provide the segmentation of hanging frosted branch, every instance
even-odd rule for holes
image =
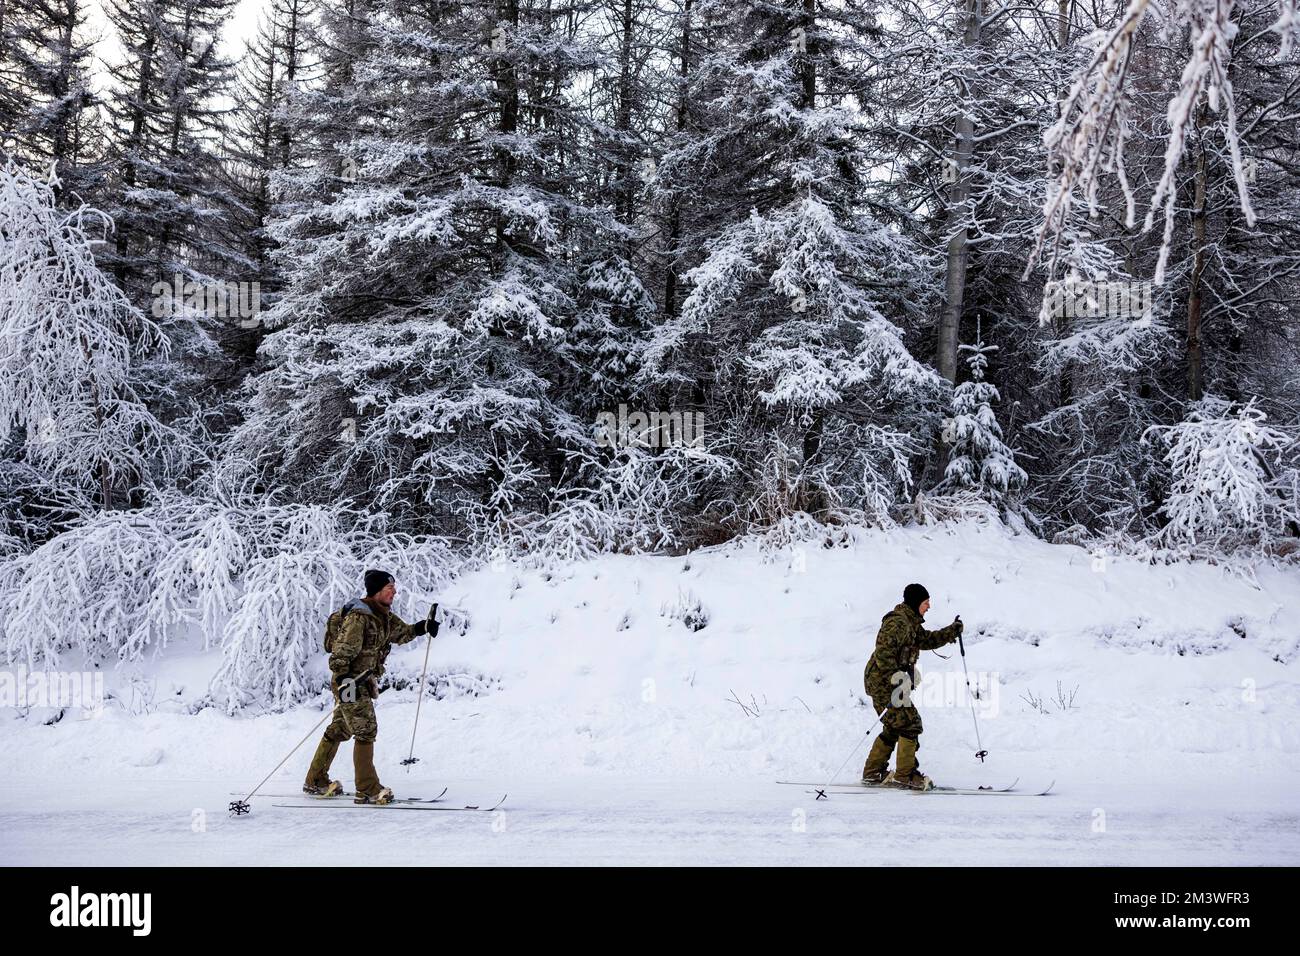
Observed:
[[[1164,233],[1154,282],[1162,284],[1173,237],[1177,169],[1187,148],[1189,131],[1195,124],[1199,104],[1224,117],[1225,134],[1241,208],[1248,224],[1253,226],[1256,218],[1249,196],[1236,119],[1236,103],[1229,73],[1233,43],[1238,33],[1234,0],[1175,0],[1165,9],[1151,0],[1131,0],[1116,26],[1107,34],[1101,34],[1092,59],[1077,76],[1061,104],[1059,119],[1045,134],[1049,170],[1054,173],[1044,207],[1044,217],[1026,275],[1051,239],[1050,271],[1055,271],[1056,249],[1077,198],[1084,197],[1090,214],[1098,211],[1098,195],[1102,172],[1114,174],[1126,201],[1125,222],[1131,229],[1136,223],[1137,202],[1124,167],[1125,146],[1131,129],[1128,113],[1130,74],[1137,34],[1149,14],[1162,20],[1165,33],[1187,28],[1191,47],[1178,87],[1167,106],[1168,135],[1162,175],[1151,196],[1142,229],[1149,232],[1158,213],[1164,213]],[[1291,56],[1300,27],[1296,0],[1280,0],[1281,14],[1273,29],[1280,35],[1281,57]]]

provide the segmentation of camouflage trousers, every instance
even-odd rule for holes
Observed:
[[[898,685],[892,683],[889,676],[868,670],[864,673],[864,683],[867,694],[871,698],[874,710],[879,714],[883,710],[881,718],[881,737],[891,746],[900,738],[907,738],[916,741],[923,731],[922,719],[917,708],[910,703],[910,697],[903,696],[908,702],[900,705],[895,699],[895,692],[899,690]]]
[[[373,743],[377,736],[377,720],[372,699],[367,695],[355,701],[337,703],[330,723],[325,732],[325,739],[334,743],[339,743],[354,738],[357,743]]]
[[[377,722],[372,698],[363,695],[358,701],[342,702],[337,699],[332,718],[314,755],[305,780],[305,786],[326,786],[329,782],[329,772],[340,743],[353,738],[358,752],[355,757],[363,767],[357,775],[367,782],[374,775],[370,755],[377,733]],[[366,793],[366,786],[359,779],[358,790]],[[378,789],[377,777],[374,789]]]

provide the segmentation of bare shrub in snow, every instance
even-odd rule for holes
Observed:
[[[770,562],[787,555],[788,549],[802,545],[824,548],[848,547],[854,544],[858,527],[850,524],[828,524],[802,511],[782,518],[773,525],[757,534],[756,539],[760,556],[764,562]],[[736,541],[742,545],[747,540],[742,538]]]
[[[962,489],[942,494],[931,494],[917,493],[911,504],[910,511],[912,520],[918,525],[931,525],[953,523],[996,523],[999,517],[997,508],[984,497],[969,489]]]
[[[679,621],[691,631],[697,632],[705,628],[709,623],[710,615],[699,597],[692,591],[683,592],[679,590],[677,598],[674,603],[662,605],[660,612],[662,616]]]
[[[484,506],[473,510],[471,524],[480,530],[475,546],[479,554],[510,556],[529,564],[546,566],[588,559],[602,553],[643,553],[675,549],[683,543],[683,522],[689,518],[682,505],[701,498],[708,487],[734,470],[734,462],[694,447],[673,445],[656,452],[633,447],[623,448],[608,459],[583,452],[570,455],[577,468],[574,485],[560,493],[546,515],[512,511],[505,507]]]

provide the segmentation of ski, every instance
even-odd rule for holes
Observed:
[[[876,785],[872,786],[859,786],[853,789],[836,789],[825,787],[804,791],[820,795],[855,795],[868,792],[888,791],[918,795],[934,794],[939,795],[967,795],[1025,797],[1049,795],[1054,786],[1053,781],[1044,788],[1036,791],[1016,791],[1010,788],[989,788],[985,789],[938,786],[926,791],[897,787]]]
[[[491,812],[503,805],[508,795],[504,795],[495,805],[489,807],[475,806],[433,806],[426,803],[403,803],[396,801],[386,804],[368,803],[364,804],[348,803],[288,804],[272,804],[272,806],[282,808],[324,808],[391,809],[434,811],[466,811]]]
[[[352,792],[342,791],[329,797],[302,792],[298,793],[260,793],[255,796],[277,799],[298,798],[316,801],[328,802],[343,797],[351,798],[356,795]],[[431,798],[411,797],[394,798],[394,803],[430,803],[437,802],[447,793],[448,788],[444,787],[443,791]],[[242,795],[231,791],[231,795]]]
[[[828,784],[823,783],[784,781],[777,781],[778,784],[812,787],[819,791],[826,791],[844,793],[863,793],[881,790],[888,791],[900,791],[904,788],[880,784],[868,784],[860,782],[836,782]],[[1017,778],[1007,785],[999,787],[992,786],[964,787],[937,786],[928,791],[915,791],[918,792],[959,792],[982,793],[1005,793],[1013,790],[1018,782]]]
[[[1031,791],[989,790],[979,789],[937,787],[928,791],[911,791],[918,794],[925,794],[978,795],[1024,797],[1043,796],[1048,795],[1053,788],[1055,782],[1054,780],[1041,790]]]

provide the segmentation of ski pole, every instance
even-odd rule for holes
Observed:
[[[876,725],[881,721],[884,711],[883,709],[876,717],[872,724],[864,735],[862,739],[857,742],[852,750],[826,783],[824,787],[829,787],[835,779],[854,756],[863,743],[869,738]],[[818,789],[816,799],[818,800],[828,798],[824,789]]]
[[[227,811],[233,815],[241,815],[251,812],[249,802],[256,793],[313,734],[323,723],[333,715],[333,708],[329,708],[326,713],[300,741],[291,750],[262,780],[244,799],[231,802]],[[353,688],[361,681],[368,677],[372,671],[368,669],[356,678],[349,678],[353,683]]]
[[[970,696],[969,700],[977,743],[978,749],[975,756],[983,763],[988,751],[983,749],[978,728],[978,723],[973,703],[974,693],[970,684],[963,639],[959,629],[958,639],[966,685]],[[960,615],[956,618],[960,622]]]
[[[419,693],[417,699],[417,707],[408,757],[401,763],[407,767],[409,773],[410,766],[419,761],[413,755],[414,744],[418,727],[418,720],[423,697],[429,656],[433,634],[429,633],[426,643],[426,652],[420,680]],[[430,611],[428,619],[436,623],[436,612],[439,604],[434,603]]]

